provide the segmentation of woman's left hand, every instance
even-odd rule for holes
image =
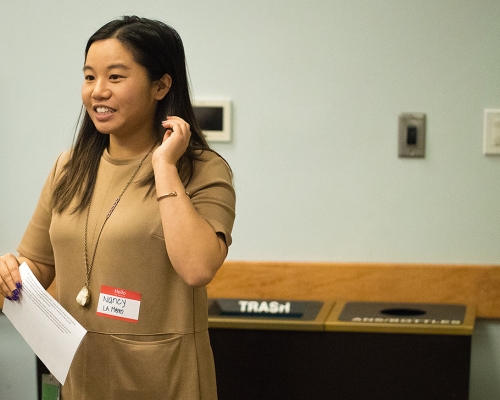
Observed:
[[[185,187],[179,176],[176,164],[179,159],[185,152],[188,146],[191,134],[189,124],[181,118],[174,116],[161,123],[167,129],[162,143],[153,154],[153,166],[155,178],[155,184],[157,196],[176,193],[172,197],[158,202],[163,229],[166,248],[173,267],[181,278],[190,286],[203,286],[209,283],[223,262],[227,254],[227,246],[223,237],[216,234],[213,227],[198,212],[189,196],[185,194]]]
[[[162,122],[162,126],[166,129],[162,144],[157,148],[153,154],[153,165],[159,163],[163,163],[176,165],[177,162],[187,149],[191,135],[190,125],[180,117],[173,116],[169,116],[166,120]]]

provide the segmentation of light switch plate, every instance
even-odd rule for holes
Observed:
[[[425,156],[426,117],[426,114],[422,113],[401,113],[399,116],[398,145],[398,153],[399,157],[421,158]]]
[[[484,112],[483,137],[483,153],[486,155],[500,155],[500,109],[485,109]]]

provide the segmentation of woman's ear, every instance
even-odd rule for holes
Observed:
[[[159,80],[155,82],[156,84],[155,100],[162,100],[168,92],[172,84],[172,79],[170,75],[168,74],[164,74]]]

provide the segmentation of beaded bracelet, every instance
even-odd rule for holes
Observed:
[[[176,191],[161,195],[157,197],[157,201],[159,201],[164,198],[171,197],[175,197],[177,196],[177,192],[174,192]],[[189,192],[186,191],[185,194],[189,197],[191,196]]]

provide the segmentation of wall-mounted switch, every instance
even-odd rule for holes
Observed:
[[[483,153],[486,155],[500,155],[500,109],[484,109],[484,121],[483,144]]]
[[[399,157],[425,157],[425,142],[426,120],[426,115],[423,113],[401,113],[399,116],[398,145],[398,153]]]

